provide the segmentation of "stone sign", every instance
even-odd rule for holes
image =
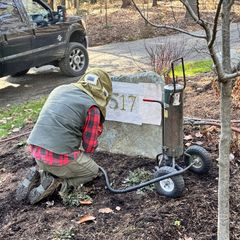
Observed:
[[[158,103],[144,102],[143,99],[145,98],[162,101],[163,97],[163,91],[164,81],[159,75],[153,72],[145,72],[124,76],[112,77],[113,85],[113,95],[107,108],[107,113],[106,120],[104,124],[104,130],[99,142],[99,150],[130,155],[139,155],[153,158],[162,151],[161,143],[162,138],[161,115],[161,105]]]
[[[136,124],[141,125],[144,123],[152,124],[156,125],[160,125],[161,121],[161,108],[160,104],[154,103],[144,102],[143,99],[146,98],[156,100],[162,100],[162,89],[160,85],[149,83],[131,83],[113,82],[113,95],[108,105],[107,109],[107,113],[106,120],[113,121]]]

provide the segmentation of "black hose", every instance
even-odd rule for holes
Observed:
[[[112,188],[110,183],[109,178],[106,171],[100,166],[99,167],[99,168],[102,172],[104,175],[107,188],[113,193],[119,194],[121,193],[125,193],[129,192],[134,191],[147,186],[154,183],[174,176],[180,175],[187,170],[194,164],[192,163],[187,167],[183,169],[176,171],[172,173],[167,174],[163,176],[156,178],[150,180],[139,184],[134,186],[129,187],[122,189],[114,189]]]

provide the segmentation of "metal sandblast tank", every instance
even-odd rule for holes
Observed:
[[[169,84],[164,87],[164,103],[165,107],[164,118],[164,140],[165,152],[169,157],[173,157],[178,158],[183,155],[184,148],[183,143],[183,94],[184,86],[180,84],[174,84]]]

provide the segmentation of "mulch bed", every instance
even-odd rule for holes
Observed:
[[[217,150],[216,138],[218,138],[218,133],[211,133],[211,139],[203,135],[204,146],[211,154],[213,162],[213,167],[208,175],[197,176],[190,172],[184,174],[186,188],[182,197],[177,199],[168,199],[154,191],[149,190],[140,195],[135,192],[124,194],[115,195],[106,190],[103,178],[96,179],[93,183],[85,186],[85,190],[93,198],[93,204],[89,206],[70,207],[62,204],[60,197],[56,194],[35,206],[31,206],[24,202],[20,204],[14,201],[14,194],[16,187],[28,168],[36,164],[26,152],[24,147],[17,147],[17,140],[2,145],[0,159],[1,182],[0,195],[0,226],[1,230],[0,239],[53,239],[57,231],[66,230],[72,228],[75,235],[74,239],[156,239],[169,240],[180,239],[189,240],[193,239],[204,240],[216,239],[217,230],[216,226],[217,220],[217,185],[218,181]],[[94,157],[99,165],[103,166],[109,173],[115,187],[122,185],[122,181],[128,176],[129,171],[138,168],[143,168],[147,170],[154,170],[155,160],[138,157],[129,157],[122,155],[114,155],[106,153],[97,153]],[[231,211],[231,239],[236,240],[240,239],[239,222],[239,201],[238,197],[240,193],[239,180],[240,182],[239,167],[239,154],[231,164],[231,199],[230,203]],[[80,224],[78,219],[85,214],[91,214],[97,219],[91,222]],[[185,135],[197,133],[199,129],[186,128]],[[114,213],[98,213],[100,208],[111,208]],[[46,201],[54,201],[53,206],[48,205]],[[193,142],[200,140],[193,138]]]

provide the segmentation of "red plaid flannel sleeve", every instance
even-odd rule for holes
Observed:
[[[95,106],[93,106],[89,108],[88,113],[85,124],[83,129],[82,138],[82,145],[86,153],[93,153],[97,147],[98,145],[98,138],[100,134],[99,127],[100,129],[102,125],[100,123],[100,110]]]

